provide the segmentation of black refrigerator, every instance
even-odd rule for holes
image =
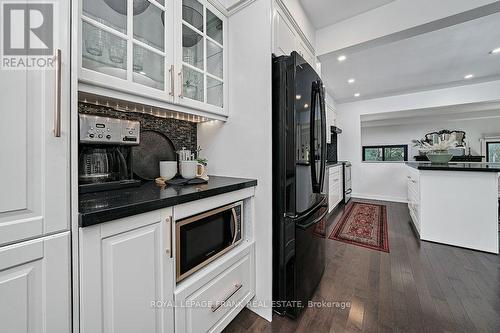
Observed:
[[[323,83],[313,68],[298,53],[294,52],[289,56],[272,57],[273,78],[273,196],[273,310],[295,319],[307,305],[320,281],[325,267],[325,233],[326,215],[328,211],[327,197],[323,192],[326,163],[326,120]]]

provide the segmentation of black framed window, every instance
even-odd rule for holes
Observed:
[[[387,161],[408,161],[408,145],[384,145],[380,146],[362,146],[362,161],[378,161],[382,162]]]
[[[487,162],[500,162],[500,141],[496,141],[498,142],[486,142],[486,152]]]

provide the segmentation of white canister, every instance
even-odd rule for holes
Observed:
[[[177,162],[175,161],[160,161],[160,177],[164,179],[165,180],[169,180],[173,178],[177,173]]]
[[[192,161],[180,161],[180,173],[183,178],[188,179],[192,179],[198,177],[199,177],[203,174],[204,170],[204,166],[195,160]]]

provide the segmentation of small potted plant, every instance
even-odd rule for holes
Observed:
[[[438,164],[445,164],[449,162],[453,158],[453,154],[449,153],[449,149],[456,147],[457,143],[455,136],[452,134],[448,140],[441,140],[437,143],[432,144],[424,140],[413,140],[414,147],[418,147],[419,151],[425,154],[431,163]]]
[[[205,158],[200,157],[200,153],[203,149],[202,150],[201,146],[198,146],[196,150],[196,159],[199,164],[203,165],[203,171],[201,176],[199,177],[205,180],[208,180],[208,170],[207,168],[208,160]]]

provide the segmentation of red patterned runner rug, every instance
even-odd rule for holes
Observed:
[[[356,202],[351,202],[346,208],[340,220],[336,225],[329,238],[335,240],[384,252],[389,252],[387,221],[387,210],[385,205],[372,204]]]

